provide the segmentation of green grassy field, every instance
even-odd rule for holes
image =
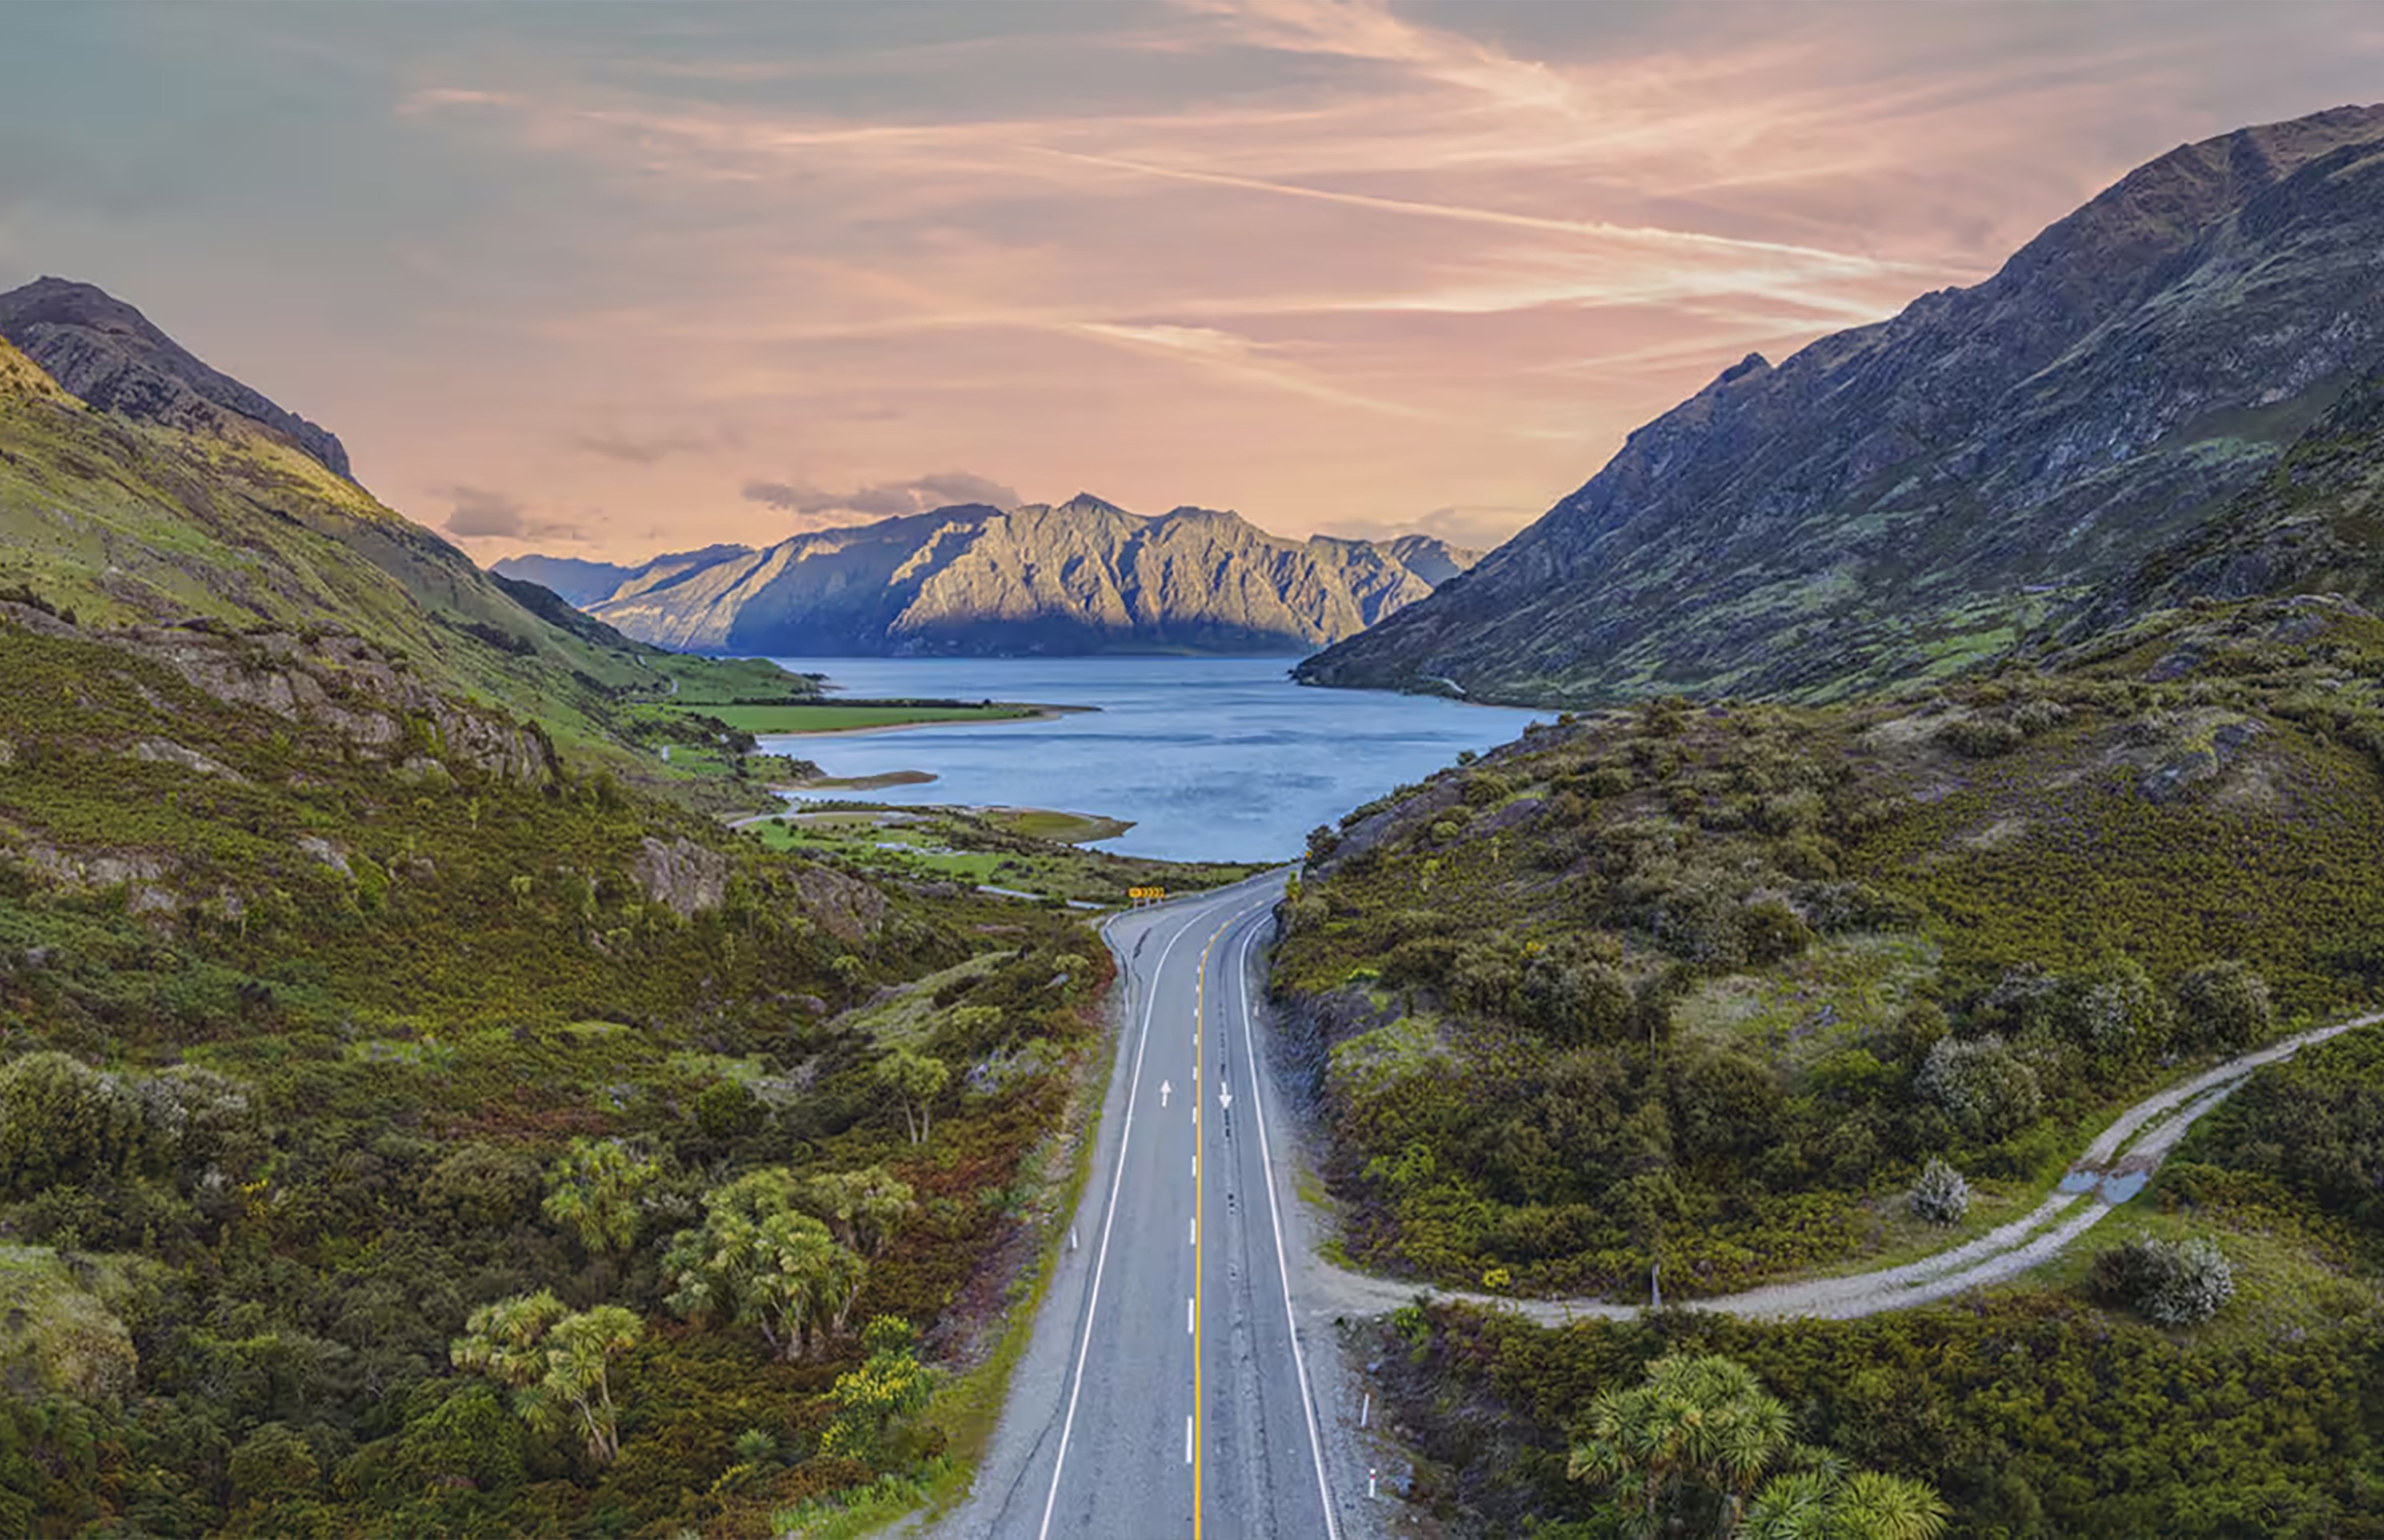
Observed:
[[[816,697],[819,684],[807,677],[788,673],[775,663],[761,659],[704,658],[692,655],[664,653],[652,660],[653,671],[677,684],[667,696],[671,703],[685,708],[789,702]]]
[[[834,732],[930,723],[1015,720],[1037,715],[1041,708],[1026,704],[1001,702],[958,706],[887,703],[810,702],[780,705],[716,705],[705,712],[733,728],[760,736]]]

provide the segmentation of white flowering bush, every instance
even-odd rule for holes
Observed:
[[[1941,1158],[1932,1157],[1926,1164],[1909,1197],[1912,1214],[1927,1223],[1949,1226],[1959,1223],[1966,1216],[1970,1196],[1967,1181],[1957,1170]]]
[[[2179,1242],[2146,1239],[2109,1248],[2096,1258],[2093,1274],[2101,1292],[2131,1304],[2155,1323],[2174,1326],[2194,1323],[2214,1317],[2232,1298],[2235,1286],[2231,1265],[2217,1245],[2204,1236]]]

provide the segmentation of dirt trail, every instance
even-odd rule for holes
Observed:
[[[2297,1034],[2162,1090],[2128,1109],[2093,1139],[2051,1195],[2031,1212],[1982,1236],[1919,1261],[1862,1273],[1766,1285],[1736,1294],[1682,1303],[1751,1319],[1850,1319],[1928,1303],[1977,1287],[2005,1282],[2053,1259],[2143,1186],[2192,1124],[2263,1067],[2353,1029],[2384,1022],[2382,1012]],[[1515,1299],[1379,1278],[1340,1268],[1305,1248],[1309,1299],[1330,1312],[1373,1315],[1423,1297],[1510,1309],[1546,1325],[1587,1318],[1625,1319],[1642,1308],[1598,1299]]]

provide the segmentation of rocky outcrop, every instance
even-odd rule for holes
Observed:
[[[2363,376],[2294,443],[2278,463],[2201,528],[2148,558],[2138,569],[2109,587],[2082,619],[2090,628],[2119,624],[2134,613],[2200,599],[2230,600],[2319,592],[2341,594],[2371,609],[2384,604],[2384,369]]]
[[[832,935],[848,944],[856,944],[876,934],[887,913],[887,900],[878,888],[826,867],[806,866],[795,877],[796,891],[808,915]]]
[[[459,702],[358,638],[333,634],[309,638],[278,631],[231,637],[196,627],[133,627],[99,633],[21,603],[0,601],[0,620],[48,635],[104,642],[168,666],[191,686],[219,701],[256,708],[345,740],[362,759],[398,765],[415,755],[414,745],[427,739],[443,761],[526,785],[537,785],[556,772],[553,743],[539,727]],[[176,763],[197,773],[239,777],[222,764],[160,737],[148,737],[125,751],[134,758]]]
[[[133,307],[93,285],[44,276],[0,296],[0,333],[39,365],[65,390],[96,408],[188,431],[220,430],[232,416],[275,432],[342,478],[352,476],[347,453],[336,435],[208,366],[186,351]]]
[[[642,839],[640,851],[632,863],[629,875],[648,901],[666,907],[684,919],[720,906],[726,896],[730,865],[726,855],[680,837],[665,842],[649,835]]]
[[[1602,471],[1529,528],[1426,600],[1302,664],[1299,677],[1316,684],[1461,690],[1476,698],[1576,706],[1666,692],[1828,698],[1991,656],[2082,605],[2098,588],[2192,531],[2277,464],[2279,453],[2384,354],[2384,293],[2373,262],[2384,236],[2384,107],[2348,107],[2182,147],[2140,169],[2039,236],[1983,284],[1922,295],[1895,318],[1821,339],[1777,366],[1750,354],[1682,404],[1635,432]]]
[[[784,655],[1061,653],[1166,651],[1259,653],[1308,651],[1350,635],[1425,597],[1434,582],[1470,564],[1473,554],[1423,536],[1384,544],[1322,537],[1297,542],[1265,534],[1234,514],[1188,507],[1147,519],[1083,494],[1066,503],[1003,510],[977,503],[800,536],[759,552],[732,547],[661,558],[634,570],[590,612],[632,638],[682,650]]]

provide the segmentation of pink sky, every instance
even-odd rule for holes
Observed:
[[[51,19],[29,39],[57,95],[1,110],[0,193],[0,282],[52,271],[107,284],[214,363],[341,433],[367,486],[488,560],[522,548],[620,559],[975,496],[1054,502],[1086,489],[1138,510],[1223,505],[1281,533],[1428,530],[1492,544],[1590,476],[1627,433],[1753,349],[1777,359],[1820,333],[1887,316],[1922,291],[1979,280],[2024,240],[2128,169],[2183,141],[2376,94],[2384,19],[2365,6],[1400,4],[1321,0],[965,6],[204,7],[209,18],[101,6],[143,25]]]

